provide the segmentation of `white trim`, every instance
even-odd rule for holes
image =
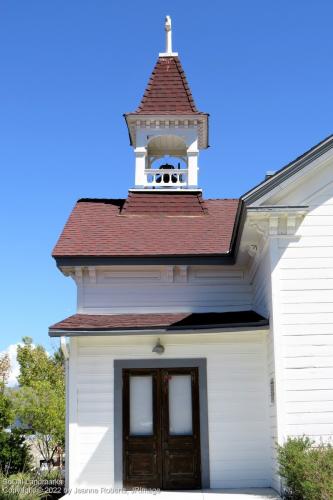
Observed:
[[[193,335],[210,334],[232,335],[239,334],[244,335],[261,333],[268,334],[270,329],[269,325],[261,325],[252,327],[246,326],[242,327],[235,325],[235,328],[227,327],[224,330],[223,327],[219,327],[208,329],[199,328],[194,330],[188,329],[165,330],[167,329],[125,330],[78,330],[67,331],[61,330],[53,330],[50,332],[50,336],[61,336],[65,335],[73,337],[88,336],[96,337],[101,336],[123,336],[125,337],[143,335],[156,335],[160,334],[175,335],[189,334]]]
[[[271,299],[272,303],[271,312],[271,326],[273,334],[274,361],[275,383],[275,401],[277,425],[277,441],[280,445],[283,443],[286,435],[285,422],[285,406],[284,402],[285,398],[284,385],[284,355],[280,327],[281,309],[279,268],[277,264],[281,257],[281,250],[278,245],[278,239],[271,239],[269,243],[269,252],[271,272]]]
[[[303,178],[309,173],[313,174],[313,170],[319,168],[325,167],[327,163],[332,158],[333,150],[331,149],[320,156],[312,161],[307,165],[303,168],[292,174],[274,188],[264,194],[259,198],[248,206],[254,207],[262,205],[266,200],[271,198],[277,194],[286,190],[286,188],[290,185],[294,186],[295,183],[299,181]],[[267,182],[259,185],[259,186],[251,191],[251,195],[255,194],[258,190],[262,188],[265,184],[270,185],[269,184],[273,178],[276,179],[281,175],[285,174],[286,170],[292,169],[294,165],[290,165],[288,169],[283,169],[278,173],[271,178],[267,180]],[[246,199],[249,195],[249,194],[243,198]]]
[[[78,449],[77,445],[78,439],[78,398],[77,375],[78,362],[77,355],[77,339],[70,339],[70,347],[71,355],[69,359],[68,382],[68,400],[69,404],[68,411],[68,438],[69,436],[68,445],[68,458],[67,455],[65,460],[69,462],[67,482],[69,487],[70,488],[75,485],[77,479],[76,474],[76,465],[78,461],[77,453]]]
[[[159,57],[178,57],[178,52],[173,52],[169,53],[165,52],[163,53],[159,53]]]

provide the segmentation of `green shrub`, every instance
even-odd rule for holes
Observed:
[[[278,452],[279,474],[283,478],[284,486],[284,498],[290,500],[333,500],[333,449],[331,445],[320,444],[315,446],[315,443],[307,437],[301,437],[299,438],[289,438],[283,446],[278,446]]]
[[[29,450],[29,446],[26,442],[24,436],[19,429],[15,429],[10,432],[0,431],[0,470],[3,474],[8,475],[14,474],[20,472],[26,472],[30,470],[31,466],[31,455]]]
[[[0,473],[0,500],[39,500],[45,497],[42,490],[36,482],[35,480],[35,476],[30,473],[19,473],[8,476]]]
[[[43,498],[51,499],[61,498],[64,494],[64,480],[60,470],[58,469],[52,469],[54,470],[42,472],[38,474],[39,485],[45,496]]]

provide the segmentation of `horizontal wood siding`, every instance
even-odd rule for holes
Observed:
[[[269,422],[267,392],[266,341],[264,333],[242,334],[175,336],[167,335],[160,338],[166,349],[162,358],[207,357],[210,465],[211,487],[215,488],[268,486],[270,482],[269,437]],[[149,337],[131,338],[87,337],[71,341],[77,345],[74,350],[76,375],[73,374],[72,384],[76,383],[75,398],[71,400],[71,405],[75,408],[77,424],[70,434],[71,447],[75,449],[75,461],[72,465],[70,481],[72,487],[77,486],[112,485],[114,469],[113,430],[113,363],[114,359],[157,358],[152,353],[152,348],[157,339]]]
[[[333,187],[331,183],[322,193],[310,201],[310,209],[297,232],[298,238],[293,241],[280,240],[279,281],[281,307],[280,312],[280,328],[284,349],[285,425],[286,434],[293,436],[309,435],[316,440],[333,438]]]
[[[97,270],[96,276],[92,281],[87,270],[83,271],[83,278],[78,285],[78,312],[91,314],[124,313],[193,312],[215,312],[246,310],[250,309],[252,300],[251,288],[242,269],[234,269],[229,266],[211,266],[203,268],[196,266],[145,266],[129,268],[124,266],[109,270]]]

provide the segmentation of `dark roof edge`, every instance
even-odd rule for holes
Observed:
[[[243,200],[239,199],[239,201],[235,219],[234,224],[231,240],[230,247],[230,255],[234,261],[232,263],[234,264],[237,256],[240,244],[241,236],[243,231],[243,227],[245,222],[245,213]]]
[[[117,328],[113,329],[107,328],[83,329],[57,329],[49,328],[49,337],[74,336],[109,335],[113,335],[117,336],[122,335],[132,335],[136,334],[141,335],[155,335],[159,333],[169,334],[198,332],[199,333],[218,333],[222,330],[238,329],[241,331],[252,329],[262,329],[266,330],[269,325],[269,319],[264,319],[254,322],[232,323],[228,324],[204,325],[183,326],[162,328],[160,327],[144,327],[140,328],[136,327],[130,328]]]
[[[187,265],[230,265],[234,264],[234,256],[232,252],[227,254],[197,255],[167,255],[145,256],[60,256],[53,256],[56,262],[58,267],[67,266],[85,266],[118,265]]]
[[[305,167],[310,163],[328,151],[333,148],[333,133],[301,155],[277,171],[273,176],[268,179],[263,181],[240,197],[246,205],[253,203],[264,195],[268,193],[284,181]]]

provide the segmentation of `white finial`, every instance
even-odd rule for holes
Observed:
[[[165,23],[166,43],[166,48],[165,53],[160,53],[159,56],[178,56],[178,53],[174,53],[172,50],[172,27],[171,18],[170,16],[166,16]]]
[[[172,31],[171,20],[170,16],[166,16],[165,22],[166,42],[166,53],[171,54],[172,52]]]

